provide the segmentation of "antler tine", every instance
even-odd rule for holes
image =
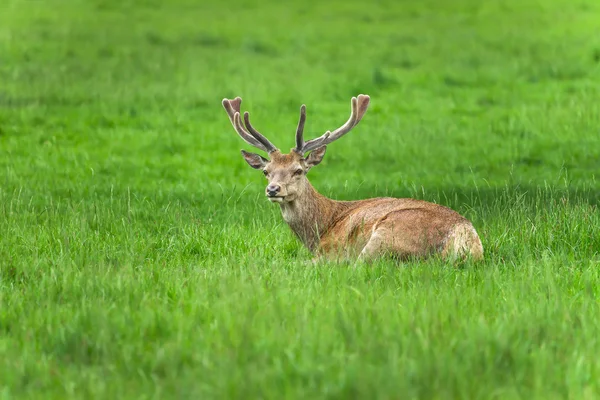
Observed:
[[[242,99],[240,97],[236,97],[236,98],[232,100],[226,99],[226,98],[222,100],[222,104],[225,109],[232,124],[235,128],[234,120],[234,116],[236,112],[239,113],[240,111],[240,107]]]
[[[366,112],[371,98],[367,95],[361,95],[357,97],[352,97],[351,102],[351,115],[345,124],[332,132],[328,131],[320,137],[305,142],[302,148],[302,153],[307,152],[328,144],[338,139],[347,133],[358,124]]]
[[[222,99],[222,104],[225,109],[232,124],[234,128],[241,138],[248,144],[266,152],[269,153],[273,150],[268,150],[274,145],[267,146],[247,131],[244,127],[241,122],[240,113],[240,108],[242,99],[239,96],[232,100],[226,99]],[[265,137],[261,135],[262,139]],[[238,122],[236,124],[236,118]],[[270,142],[266,141],[270,144]]]
[[[297,126],[296,135],[296,146],[294,150],[299,153],[302,153],[303,147],[304,145],[303,134],[306,118],[306,106],[303,104],[300,109],[300,118]]]
[[[264,136],[253,127],[250,122],[249,117],[249,113],[246,111],[244,114],[244,119],[245,125],[247,129],[250,133],[253,136],[265,147],[267,152],[270,153],[277,150],[277,148]]]
[[[368,108],[370,102],[370,98],[368,95],[364,95],[360,94],[358,97],[357,102],[358,102],[357,109],[357,114],[358,114],[356,122],[354,126],[356,126],[361,120],[365,114]]]

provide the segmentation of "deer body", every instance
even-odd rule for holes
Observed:
[[[319,194],[305,177],[309,170],[321,162],[326,150],[326,145],[339,138],[356,126],[366,111],[370,97],[361,95],[352,99],[352,114],[347,123],[333,132],[328,132],[318,138],[304,143],[302,135],[305,118],[305,107],[301,106],[301,115],[296,135],[296,148],[284,155],[250,124],[248,113],[244,115],[246,127],[242,126],[239,111],[241,99],[223,100],[223,104],[235,129],[246,142],[269,153],[270,159],[242,150],[242,154],[251,167],[262,170],[269,181],[266,191],[267,198],[272,202],[279,203],[283,218],[306,247],[318,257],[338,259],[344,258],[370,260],[389,254],[399,259],[422,258],[437,254],[450,259],[470,257],[480,260],[483,256],[482,244],[470,221],[449,208],[425,201],[406,198],[376,198],[352,201],[336,201]],[[304,153],[309,151],[309,155],[304,158]]]

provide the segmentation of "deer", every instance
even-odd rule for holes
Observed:
[[[350,201],[333,200],[319,193],[308,180],[307,173],[323,160],[328,145],[344,136],[359,124],[366,112],[370,102],[370,96],[361,94],[351,98],[351,115],[345,123],[333,131],[326,131],[322,136],[306,141],[303,134],[306,118],[306,105],[302,103],[295,138],[295,146],[288,154],[283,153],[251,125],[248,111],[244,112],[242,124],[240,109],[242,100],[239,96],[233,99],[223,98],[222,104],[235,131],[247,144],[267,153],[268,158],[241,149],[241,154],[251,168],[262,171],[267,180],[265,195],[268,200],[279,205],[283,218],[297,237],[314,256],[312,261],[331,260],[350,260],[369,262],[388,256],[401,261],[430,258],[435,255],[445,260],[465,260],[469,258],[476,261],[483,259],[483,246],[473,224],[465,217],[448,207],[427,201],[410,198],[381,197]]]

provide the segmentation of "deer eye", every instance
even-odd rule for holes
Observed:
[[[267,170],[263,170],[263,174],[266,176],[270,175],[269,174]]]
[[[298,176],[302,174],[303,174],[304,170],[302,169],[298,169],[296,170],[295,170],[293,174],[294,176]]]

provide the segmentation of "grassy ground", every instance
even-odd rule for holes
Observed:
[[[592,0],[518,0],[336,1],[254,2],[71,0],[3,0],[0,11],[0,398],[194,398],[439,398],[597,398],[600,394],[600,268],[599,159],[600,2]],[[482,237],[487,258],[482,265],[458,269],[433,261],[401,266],[382,262],[371,268],[328,265],[306,267],[310,254],[293,238],[276,207],[263,199],[264,178],[245,164],[238,151],[247,147],[232,130],[219,101],[240,94],[257,127],[285,151],[292,146],[299,104],[308,104],[307,138],[318,135],[346,120],[351,95],[371,94],[373,103],[359,128],[330,147],[323,163],[311,172],[311,181],[323,193],[342,200],[386,195],[418,197],[448,205],[471,218]]]

